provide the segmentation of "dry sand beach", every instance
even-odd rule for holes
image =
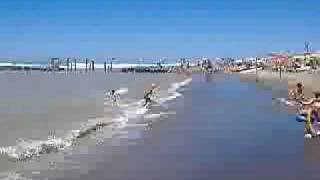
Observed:
[[[262,71],[258,71],[258,72],[257,76],[255,73],[249,74],[240,74],[241,78],[244,80],[256,81],[258,78],[258,81],[273,82],[287,82],[289,90],[295,87],[296,83],[300,82],[304,85],[306,97],[311,97],[313,96],[312,92],[320,90],[320,74],[311,73],[307,72],[295,73],[282,73],[280,79],[280,75],[279,72]]]

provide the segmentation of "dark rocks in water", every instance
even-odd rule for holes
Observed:
[[[15,66],[2,66],[1,65],[0,70],[9,70],[16,71],[23,70],[23,67]]]
[[[66,69],[61,67],[56,68],[44,67],[34,67],[30,66],[32,67],[26,66],[1,66],[0,68],[0,72],[1,70],[12,71],[32,71],[30,70],[35,71],[63,71]]]
[[[48,67],[44,68],[38,68],[36,69],[32,68],[32,70],[36,70],[47,71],[64,71],[65,69],[60,67],[56,68],[53,68]]]
[[[135,70],[135,69],[131,67],[132,68],[123,68],[122,67],[121,72],[129,73],[127,72],[134,72]]]

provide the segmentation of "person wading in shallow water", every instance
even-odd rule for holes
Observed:
[[[157,88],[158,90],[159,86],[157,86],[154,84],[152,84],[151,89],[144,94],[144,98],[145,102],[143,106],[147,106],[147,105],[152,103],[151,97],[155,95],[156,91]]]
[[[117,94],[115,90],[111,90],[109,93],[109,96],[113,103],[117,103],[118,99],[120,99],[120,95],[118,93]]]
[[[304,88],[302,84],[303,83],[297,83],[296,86],[296,88],[290,91],[289,94],[289,98],[297,101],[303,101],[304,99],[304,94],[303,92]]]
[[[305,106],[302,113],[305,114],[306,114],[306,119],[305,126],[304,130],[305,134],[311,134],[315,137],[318,133],[318,126],[320,107],[320,91],[316,91],[315,93],[314,91],[314,97],[307,101],[302,101],[302,104]]]

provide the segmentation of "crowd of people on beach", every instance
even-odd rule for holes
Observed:
[[[313,93],[314,97],[308,98],[307,99],[304,95],[304,88],[303,84],[299,82],[300,83],[297,83],[295,88],[289,91],[288,98],[289,96],[289,100],[293,100],[301,105],[299,109],[298,110],[297,120],[300,122],[304,122],[304,131],[305,137],[310,137],[308,138],[319,136],[320,134],[319,128],[320,118],[319,120],[320,114],[320,91],[314,91]]]
[[[160,65],[161,66],[153,67],[137,67],[123,68],[122,67],[121,72],[128,73],[171,73],[175,71],[175,67],[164,67]]]

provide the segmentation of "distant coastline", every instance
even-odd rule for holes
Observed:
[[[48,66],[48,63],[46,62],[31,62],[27,63],[21,62],[0,62],[0,67],[28,67],[39,68]],[[112,63],[113,68],[117,69],[122,68],[139,67],[148,67],[157,66],[157,63],[114,63],[116,62]],[[162,63],[161,65],[165,67],[176,66],[180,64],[178,63]],[[80,69],[85,69],[86,65],[85,63],[79,62],[81,63],[77,63],[77,68]],[[96,69],[103,69],[104,67],[104,63],[98,63],[94,65]],[[62,68],[66,68],[68,66],[64,64],[61,65]],[[109,65],[110,65],[110,63],[106,63]]]

